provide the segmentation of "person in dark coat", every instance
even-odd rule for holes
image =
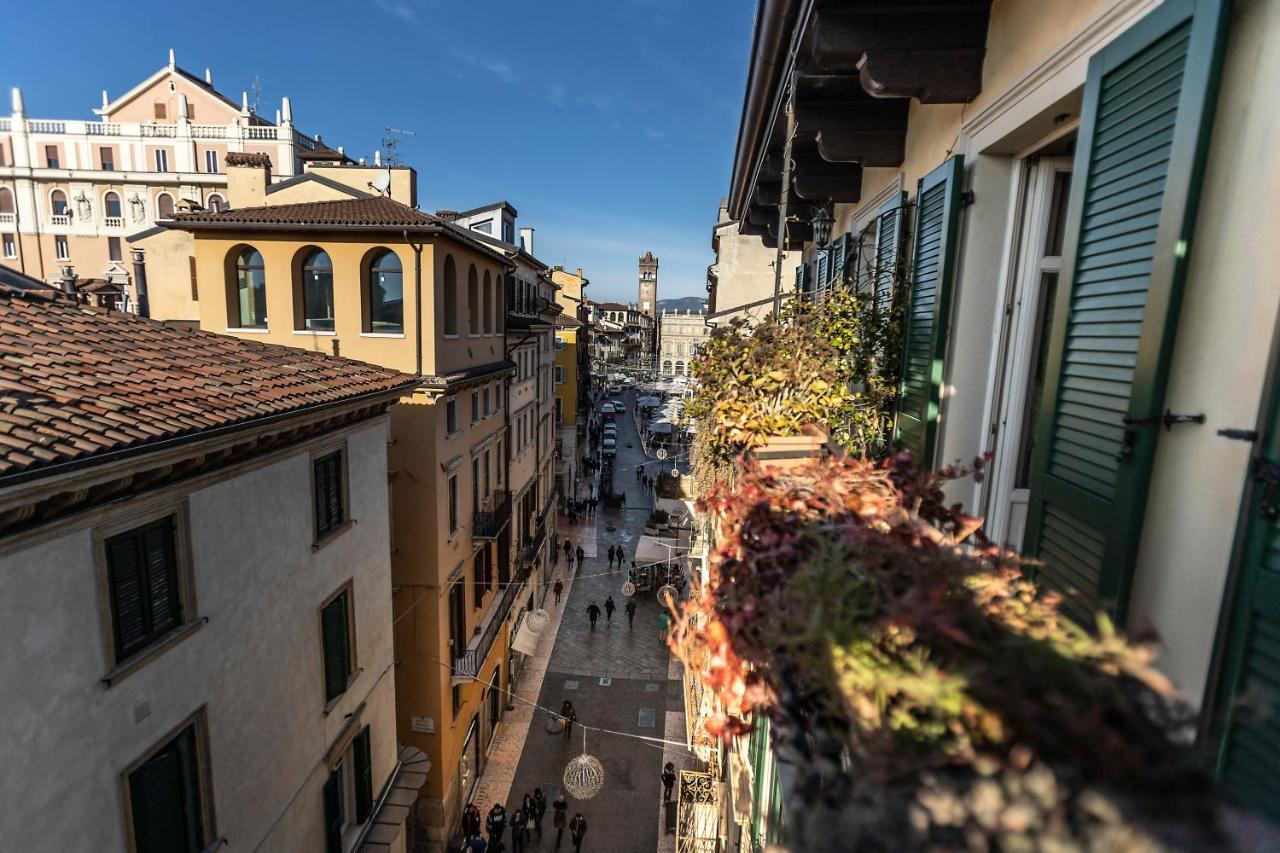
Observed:
[[[517,809],[514,813],[511,820],[511,849],[512,853],[524,853],[525,845],[528,835],[527,825],[528,819],[523,809]]]
[[[592,600],[587,609],[587,613],[589,617],[591,629],[594,630],[601,611],[599,606]]]
[[[486,853],[489,846],[483,836],[477,835],[469,840],[466,845],[469,853]]]
[[[576,554],[578,563],[581,564],[585,558],[585,550],[580,544],[576,549]]]
[[[572,840],[574,844],[575,853],[580,853],[582,843],[587,830],[587,823],[581,812],[578,812],[572,820],[569,825]]]
[[[469,839],[480,836],[481,832],[481,814],[478,808],[473,802],[469,802],[464,810],[463,821],[463,830],[465,838]]]
[[[553,589],[556,606],[560,604],[563,588],[563,584],[562,580],[558,578],[555,583]]]
[[[542,837],[542,823],[543,817],[547,808],[547,801],[540,787],[535,789],[531,798],[527,797],[531,802],[525,809],[533,825],[539,839]]]
[[[556,849],[560,848],[563,834],[567,824],[567,811],[568,805],[566,800],[564,794],[559,794],[553,804],[553,826],[557,829],[556,844]]]
[[[673,789],[677,778],[675,768],[672,762],[665,763],[665,765],[661,774],[661,779],[663,786],[663,802],[671,802]]]
[[[629,624],[629,629],[633,628],[634,617],[636,612],[637,607],[634,599],[628,599],[624,609],[625,609]]]
[[[564,723],[563,733],[566,740],[570,737],[571,731],[573,724],[576,719],[576,712],[573,707],[571,701],[566,699],[563,703],[560,715]]]
[[[504,806],[500,803],[495,803],[488,815],[486,821],[486,830],[489,836],[489,841],[491,848],[495,841],[500,840],[505,830],[508,820],[508,815]]]
[[[606,601],[604,606],[607,622],[611,624],[612,616],[616,609],[616,605],[611,595],[606,598]]]

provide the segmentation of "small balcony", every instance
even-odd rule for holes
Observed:
[[[105,216],[103,219],[103,225],[105,228],[118,229],[124,227],[124,221],[123,217],[117,216]]]
[[[493,494],[486,502],[485,508],[475,512],[473,517],[472,534],[472,539],[496,539],[501,532],[508,526],[511,516],[511,497],[509,491],[501,491]]]
[[[499,589],[498,593],[485,616],[479,631],[473,637],[463,653],[455,656],[452,683],[457,684],[474,680],[480,671],[493,647],[502,626],[510,613],[513,603],[524,586],[520,581],[528,577],[526,569],[518,572],[512,583],[507,584]]]
[[[53,214],[50,218],[50,224],[54,226],[70,226],[71,218],[69,214]]]
[[[0,212],[0,225],[8,224],[12,224],[16,222],[16,213]]]

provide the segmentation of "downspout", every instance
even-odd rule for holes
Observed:
[[[135,292],[137,300],[137,312],[140,317],[150,318],[149,307],[149,301],[145,262],[145,250],[138,248],[131,251],[135,282]]]
[[[775,259],[775,276],[773,300],[773,315],[776,319],[780,314],[782,293],[782,267],[787,244],[787,227],[789,200],[792,171],[792,146],[796,132],[795,109],[795,79],[794,71],[788,83],[789,90],[786,105],[786,134],[784,147],[779,210],[777,247]]]
[[[421,254],[424,244],[415,244],[410,240],[407,228],[403,233],[404,240],[415,252],[414,290],[415,298],[415,374],[420,377],[423,375],[423,362],[422,323],[423,309],[422,297]]]

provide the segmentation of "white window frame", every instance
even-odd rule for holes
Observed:
[[[55,256],[56,260],[70,260],[68,237],[62,233],[55,236]]]
[[[169,173],[168,153],[167,149],[157,148],[154,152],[154,160],[156,167],[156,171],[162,173]]]
[[[219,172],[218,153],[215,149],[207,149],[204,153],[205,169],[207,173],[215,174]]]
[[[458,421],[458,401],[456,396],[446,398],[445,406],[445,433],[446,437],[451,437],[462,431]]]

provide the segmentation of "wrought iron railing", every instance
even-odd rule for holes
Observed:
[[[697,771],[683,770],[679,773],[676,830],[676,853],[718,853],[720,829],[720,782],[712,773]]]
[[[473,514],[472,537],[476,539],[495,539],[510,522],[511,514],[511,496],[509,490],[494,493],[490,501],[490,508],[477,511]]]
[[[473,643],[459,656],[455,658],[454,678],[471,680],[475,678],[491,650],[501,628],[510,612],[513,603],[523,585],[522,581],[527,576],[527,572],[519,571],[513,581],[502,587],[491,606],[477,640]]]

